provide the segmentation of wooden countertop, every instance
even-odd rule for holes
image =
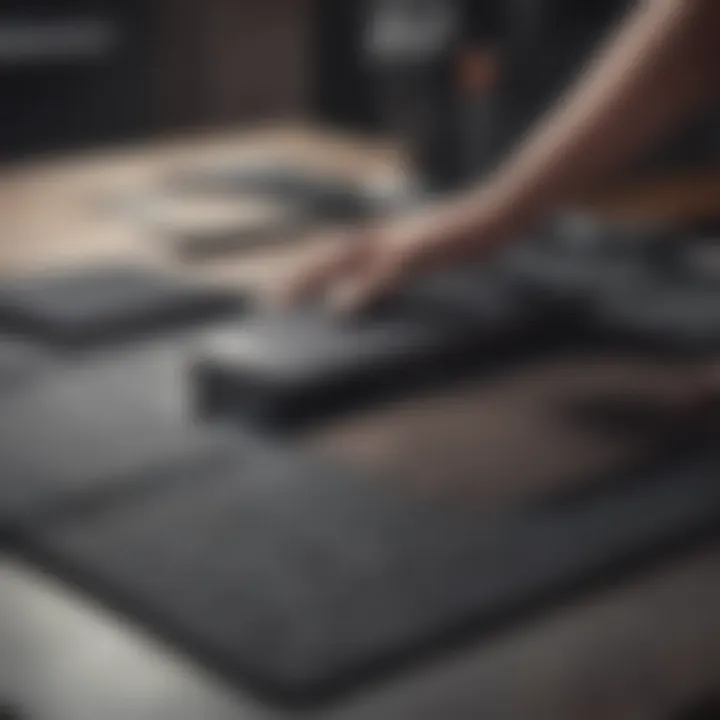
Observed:
[[[38,160],[9,167],[0,173],[0,214],[4,220],[0,241],[0,273],[20,272],[40,266],[74,264],[110,258],[177,266],[177,256],[147,226],[119,210],[117,206],[125,200],[158,194],[167,175],[174,171],[195,167],[201,168],[236,161],[240,163],[253,158],[279,158],[333,170],[344,176],[359,177],[394,174],[394,154],[363,143],[309,130],[278,129],[236,134],[214,134],[211,138],[186,136],[129,148],[112,149],[105,152]],[[259,260],[257,252],[233,262],[224,261],[218,265],[226,269],[230,264],[243,276],[251,277],[268,265],[269,259]]]
[[[177,169],[200,168],[267,157],[295,161],[312,168],[332,170],[345,177],[361,180],[370,178],[391,181],[399,175],[397,154],[370,141],[307,128],[281,127],[256,131],[216,133],[211,136],[187,135],[130,147],[26,162],[0,169],[0,215],[3,220],[0,241],[0,274],[20,271],[40,265],[86,262],[94,258],[113,257],[177,266],[177,256],[141,222],[134,222],[121,212],[113,211],[113,204],[128,198],[157,194],[166,176]],[[720,171],[675,176],[615,189],[584,203],[612,215],[687,221],[704,220],[720,215]],[[293,254],[308,241],[284,244],[280,254],[275,249],[242,254],[232,261],[224,257],[214,268],[218,277],[238,276],[251,280],[255,273],[271,272],[270,267],[292,262]]]

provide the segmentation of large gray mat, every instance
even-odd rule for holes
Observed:
[[[717,461],[699,457],[609,485],[605,490],[558,502],[539,503],[508,514],[489,515],[467,508],[444,507],[395,493],[339,470],[262,449],[253,458],[198,475],[195,482],[168,485],[139,499],[77,513],[28,529],[23,540],[31,556],[182,647],[226,675],[271,698],[293,703],[322,701],[453,645],[496,632],[532,613],[681,548],[718,529],[720,521],[720,487]]]
[[[175,338],[164,342],[155,342],[93,356],[54,369],[22,387],[3,393],[0,408],[0,525],[14,523],[24,516],[40,514],[123,489],[129,485],[140,486],[154,481],[154,473],[183,467],[235,448],[236,434],[194,421],[187,393],[187,348],[190,338]]]

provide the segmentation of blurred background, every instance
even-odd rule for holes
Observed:
[[[260,121],[307,120],[361,132],[396,131],[407,138],[420,132],[417,112],[408,112],[409,99],[430,114],[435,135],[414,149],[433,172],[448,182],[481,171],[504,151],[580,69],[592,48],[630,4],[625,0],[544,0],[540,2],[472,0],[410,2],[367,0],[205,0],[5,0],[0,11],[0,152],[5,159],[201,128],[226,128]],[[698,123],[651,164],[694,165],[717,161],[720,131],[713,117]]]

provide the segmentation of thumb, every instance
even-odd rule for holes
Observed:
[[[327,287],[343,276],[353,273],[355,269],[362,265],[368,251],[366,239],[361,234],[347,234],[334,240],[331,247],[324,247],[319,251],[314,253],[295,270],[290,278],[286,280],[279,294],[281,302],[290,303],[298,302],[315,295],[322,295]]]

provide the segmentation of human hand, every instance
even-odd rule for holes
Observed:
[[[380,223],[375,227],[341,233],[294,272],[278,294],[285,304],[321,297],[336,311],[352,311],[390,293],[401,284],[415,276],[471,259],[481,258],[503,239],[508,229],[500,217],[491,212],[473,212],[472,216],[453,206],[428,209]]]

